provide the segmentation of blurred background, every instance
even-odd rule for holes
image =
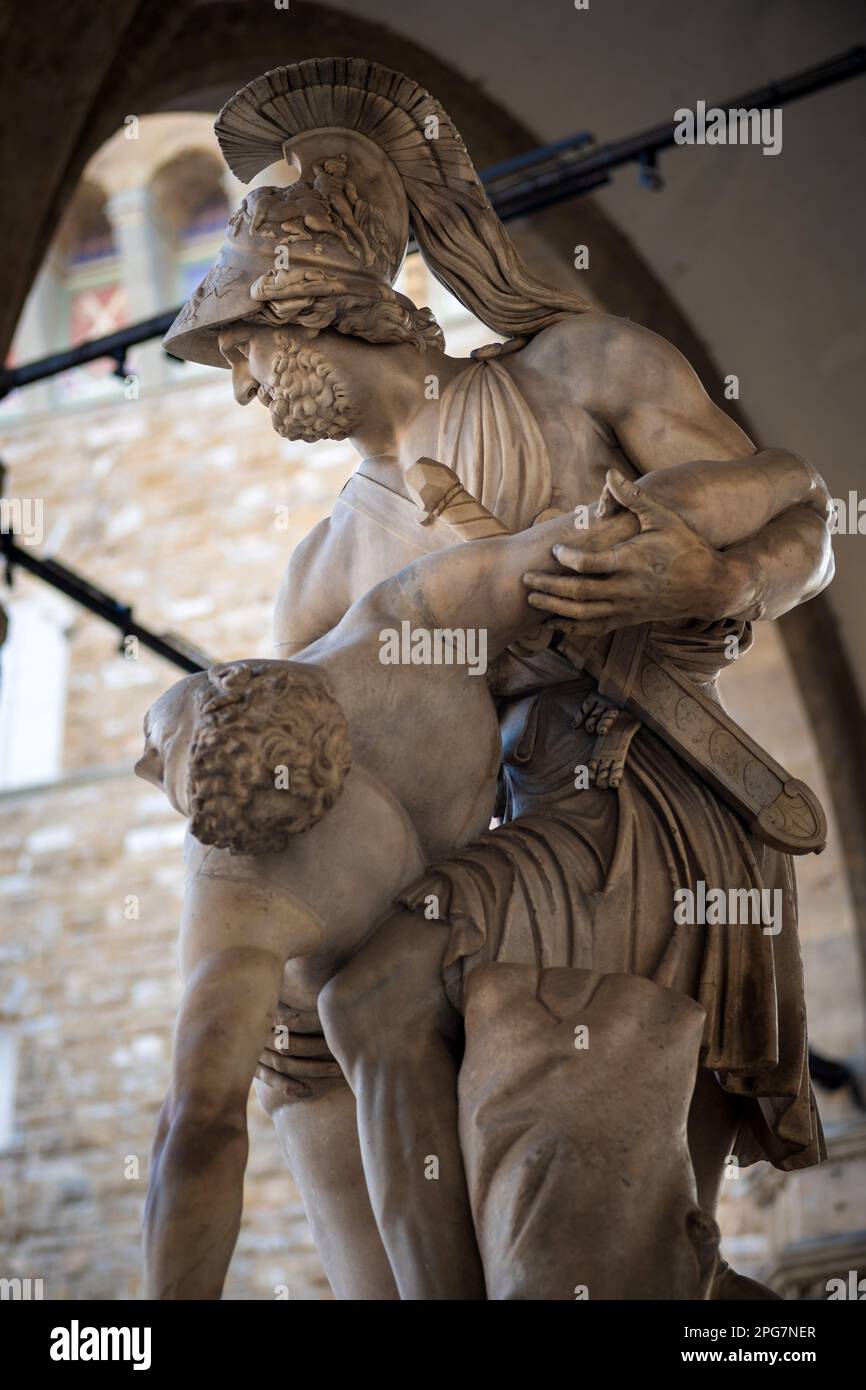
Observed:
[[[673,120],[676,108],[720,104],[866,43],[863,6],[843,0],[734,0],[699,7],[686,0],[593,0],[586,11],[565,0],[412,3],[360,0],[350,6],[264,0],[118,0],[110,7],[48,0],[35,12],[3,13],[0,178],[4,193],[0,317],[6,366],[0,424],[6,498],[41,502],[42,535],[27,553],[59,562],[134,610],[136,621],[222,659],[269,653],[272,603],[292,548],[327,511],[357,461],[348,443],[292,444],[274,435],[266,411],[233,403],[228,373],[170,360],[156,338],[22,385],[15,369],[171,311],[200,281],[245,190],[226,170],[211,130],[216,110],[239,86],[273,65],[332,53],[370,57],[411,75],[443,102],[481,170],[583,132],[580,157]],[[7,568],[0,723],[0,1278],[42,1278],[45,1298],[136,1298],[139,1293],[139,1233],[151,1136],[165,1087],[176,1003],[175,944],[182,886],[182,823],[160,795],[132,777],[144,710],[180,671],[16,563]],[[545,202],[531,187],[509,230],[535,272],[670,337],[760,445],[784,445],[808,457],[847,506],[862,488],[866,290],[862,250],[866,77],[831,82],[783,108],[783,152],[766,158],[757,147],[675,148],[597,173],[592,193]],[[813,1068],[830,1151],[822,1167],[786,1176],[762,1163],[726,1181],[721,1215],[727,1259],[792,1298],[826,1298],[827,1279],[866,1273],[866,1116],[862,1107],[866,941],[866,657],[864,537],[855,528],[836,539],[838,577],[829,593],[759,633],[755,648],[722,685],[733,714],[783,765],[818,791],[832,826],[828,850],[797,863]],[[244,1222],[225,1297],[251,1299],[331,1297],[268,1120],[253,1100]],[[456,356],[493,338],[410,255],[398,288],[435,313]],[[575,177],[571,152],[539,163],[556,181]],[[739,399],[724,400],[724,382],[737,376]],[[575,269],[575,247],[588,247],[588,269]]]

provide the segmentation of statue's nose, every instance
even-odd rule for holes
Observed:
[[[246,405],[256,397],[260,385],[251,372],[247,361],[244,357],[241,361],[235,361],[232,366],[233,392],[236,401],[242,405]]]
[[[134,769],[135,775],[156,785],[162,787],[162,770],[161,761],[156,749],[149,746],[135,764]]]

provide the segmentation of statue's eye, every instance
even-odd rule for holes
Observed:
[[[220,351],[225,360],[231,364],[239,355],[247,360],[249,353],[248,342],[244,340],[240,341],[220,342]]]

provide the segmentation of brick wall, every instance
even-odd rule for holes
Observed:
[[[0,959],[0,1017],[17,1036],[16,1120],[12,1145],[0,1155],[0,1265],[4,1274],[44,1278],[45,1297],[136,1297],[139,1290],[139,1234],[151,1137],[166,1085],[173,1022],[179,994],[174,955],[182,887],[182,822],[160,794],[131,775],[145,709],[180,673],[143,649],[136,660],[118,655],[118,633],[71,605],[64,776],[55,786],[0,796],[0,906],[5,924]],[[218,658],[268,652],[273,598],[292,546],[324,512],[352,468],[345,448],[317,450],[281,443],[258,404],[242,414],[231,399],[227,374],[221,374],[128,402],[119,387],[115,404],[31,421],[7,435],[8,493],[43,498],[47,548],[100,585],[133,604],[140,621],[182,633]],[[300,1299],[330,1296],[271,1125],[253,1097],[244,1223],[225,1296],[267,1299],[278,1284]],[[23,597],[37,582],[19,577],[15,593]]]

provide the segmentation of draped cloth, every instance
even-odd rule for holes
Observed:
[[[791,859],[750,837],[745,825],[660,739],[643,727],[633,740],[619,788],[575,790],[574,768],[589,763],[595,738],[574,727],[574,718],[595,683],[556,652],[542,651],[533,656],[506,654],[499,672],[507,797],[504,822],[447,862],[434,866],[401,895],[401,904],[424,915],[432,895],[451,930],[445,965],[446,987],[456,1007],[462,1007],[465,972],[492,961],[632,974],[680,991],[703,1006],[705,1021],[701,1060],[727,1092],[742,1099],[743,1122],[735,1151],[743,1164],[766,1158],[784,1170],[808,1166],[824,1156],[823,1137],[808,1072],[806,1022],[794,876]],[[551,470],[540,429],[505,369],[494,360],[474,364],[443,393],[439,453],[477,497],[511,529],[524,529],[549,503]],[[782,930],[770,936],[761,925],[674,925],[674,891],[703,882],[709,888],[780,891]],[[705,691],[713,695],[728,624],[653,629],[651,642]],[[741,653],[752,635],[742,631]]]
[[[443,393],[440,404],[437,458],[455,471],[468,491],[512,531],[525,530],[549,504],[552,484],[550,463],[539,425],[508,372],[495,358],[475,362],[451,381]]]
[[[477,360],[448,384],[441,397],[437,457],[456,472],[464,486],[512,531],[526,529],[549,505],[552,471],[540,427],[508,372],[494,359]],[[339,533],[340,560],[354,596],[359,596],[426,553],[456,544],[454,530],[438,517],[422,527],[420,513],[414,502],[366,474],[363,465],[346,483],[333,509],[331,521]]]
[[[701,1063],[715,1072],[725,1091],[744,1098],[744,1124],[735,1150],[743,1164],[765,1157],[781,1168],[805,1167],[823,1157],[822,1136],[808,1074],[805,1012],[794,877],[790,858],[751,838],[744,825],[663,742],[644,727],[633,740],[619,788],[574,790],[574,767],[589,763],[595,739],[572,726],[575,712],[595,684],[588,678],[584,687],[560,692],[555,686],[532,698],[520,741],[507,755],[507,820],[446,863],[434,866],[400,896],[405,907],[424,913],[432,897],[438,905],[438,919],[451,925],[444,980],[453,1003],[461,1008],[465,972],[490,961],[634,974],[680,991],[697,1001],[706,1013]],[[760,923],[731,925],[674,925],[674,892],[702,881],[710,888],[781,891],[781,929],[776,936],[765,933]]]

